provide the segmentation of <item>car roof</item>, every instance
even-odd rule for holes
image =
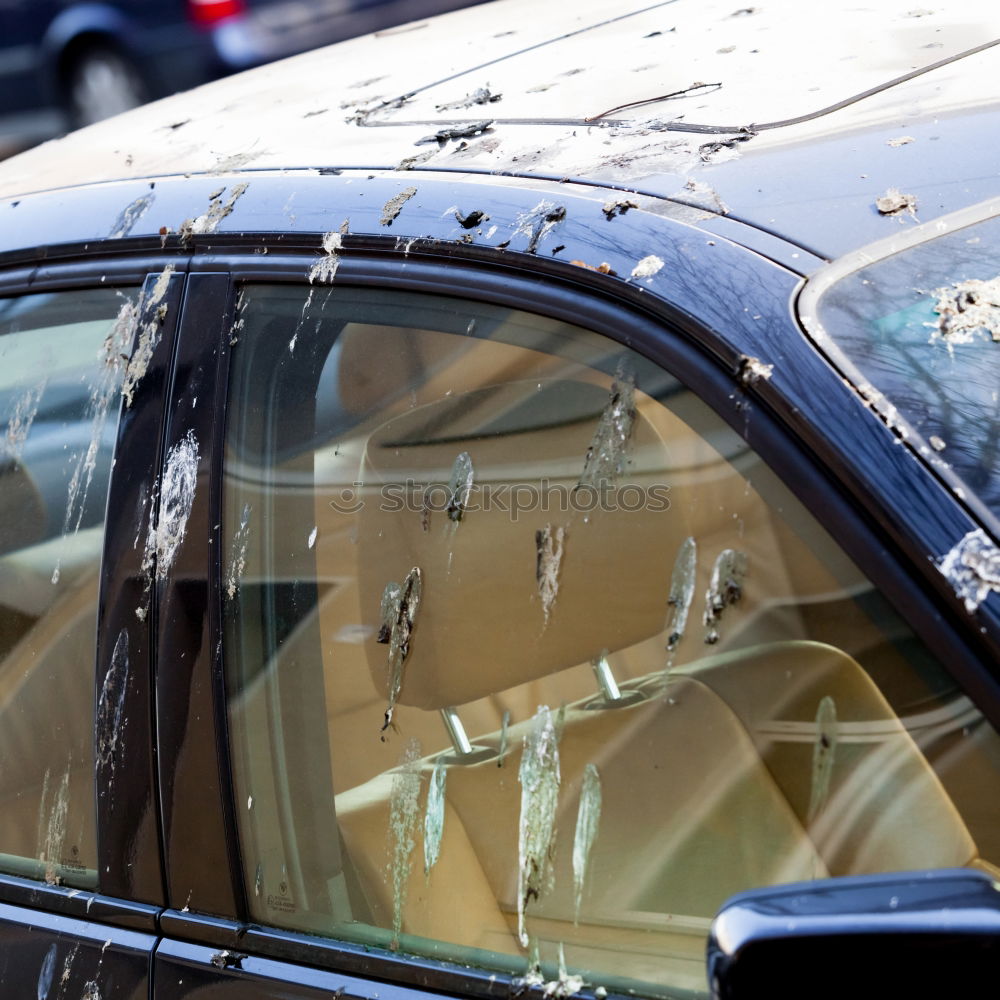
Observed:
[[[578,0],[570,10],[529,0],[498,1],[344,42],[176,95],[31,150],[0,166],[0,197],[120,180],[194,174],[351,168],[512,175],[601,185],[684,203],[764,229],[827,259],[914,224],[954,211],[996,193],[992,145],[979,139],[1000,124],[996,89],[985,87],[1000,67],[1000,11],[974,0],[957,0],[934,10],[881,1],[864,8],[773,0],[760,7],[737,7],[738,0],[678,0],[625,7],[615,0]],[[892,188],[912,197],[902,212],[881,213],[875,201]]]

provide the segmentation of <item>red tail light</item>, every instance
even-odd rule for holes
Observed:
[[[241,15],[245,12],[245,5],[244,0],[188,0],[189,15],[196,24],[206,26],[213,25],[225,19]]]

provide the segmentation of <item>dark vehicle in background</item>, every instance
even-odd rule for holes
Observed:
[[[484,0],[5,0],[0,6],[0,149],[27,145],[213,79],[347,38],[437,14]]]
[[[0,163],[0,995],[42,1000],[695,1000],[957,998],[993,991],[1000,938],[1000,181],[991,136],[1000,132],[1000,11],[966,0],[936,10],[770,0],[761,8],[717,0],[660,2],[500,0],[239,73],[91,126]]]

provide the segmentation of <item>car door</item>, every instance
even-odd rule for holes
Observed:
[[[635,210],[615,223],[558,224],[601,205],[567,197],[561,213],[510,187],[479,212],[521,218],[526,255],[486,254],[440,238],[456,188],[426,184],[414,200],[415,223],[393,217],[393,237],[367,236],[357,195],[339,239],[218,236],[192,258],[166,426],[160,502],[169,553],[155,587],[157,723],[168,902],[153,972],[156,996],[383,996],[430,990],[456,996],[705,995],[704,944],[712,916],[728,896],[745,888],[840,875],[964,866],[996,871],[997,736],[986,654],[968,641],[906,550],[908,526],[886,526],[876,471],[947,523],[960,514],[807,346],[787,315],[796,275],[737,246]],[[330,180],[322,206],[348,204],[350,180]],[[852,448],[870,460],[837,479]]]
[[[152,781],[150,650],[151,621],[138,614],[147,591],[142,551],[133,551],[136,519],[153,498],[164,381],[181,286],[171,267],[151,275],[144,261],[90,262],[9,269],[0,277],[0,353],[2,357],[3,480],[0,484],[3,541],[0,562],[3,722],[0,728],[3,813],[0,852],[0,981],[5,995],[139,997],[147,994],[162,882],[156,798]]]

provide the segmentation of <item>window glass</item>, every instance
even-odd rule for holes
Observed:
[[[96,845],[93,728],[97,602],[105,510],[125,359],[130,348],[136,294],[102,289],[29,295],[0,301],[0,495],[0,870],[78,886],[96,886]]]
[[[951,467],[961,477],[969,494],[977,496],[997,517],[1000,513],[1000,321],[1000,219],[993,217],[973,226],[952,230],[877,260],[865,255],[865,264],[824,290],[816,303],[816,319],[858,374],[886,398],[869,395],[886,413],[897,411],[923,439],[923,453]]]
[[[224,470],[224,648],[243,855],[254,920],[510,972],[567,994],[581,984],[656,996],[705,991],[704,941],[712,916],[728,895],[746,888],[828,876],[1000,861],[997,735],[871,584],[738,436],[681,383],[634,352],[586,330],[525,312],[413,292],[245,286],[236,325]]]

